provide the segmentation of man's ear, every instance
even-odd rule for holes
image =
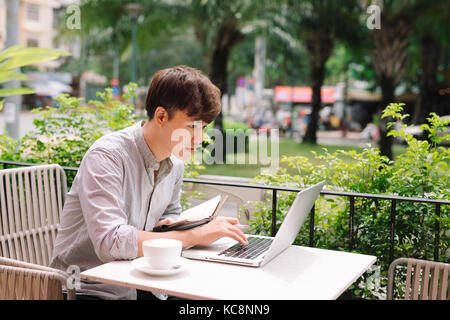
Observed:
[[[156,122],[157,125],[162,126],[166,123],[168,122],[168,114],[165,108],[158,106],[155,111],[154,114],[154,118]]]

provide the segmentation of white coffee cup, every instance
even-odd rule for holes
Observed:
[[[181,254],[182,248],[182,242],[178,240],[172,239],[151,239],[149,240],[145,240],[142,244],[143,254],[147,262],[151,268],[156,269],[170,269],[176,265],[179,260]]]

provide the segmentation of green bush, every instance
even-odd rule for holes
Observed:
[[[111,89],[107,88],[104,92],[97,93],[101,101],[89,101],[89,106],[85,105],[82,98],[78,98],[63,94],[55,98],[57,107],[38,108],[31,111],[39,116],[33,122],[36,128],[28,133],[21,139],[15,141],[2,137],[9,141],[9,146],[2,151],[0,158],[6,160],[39,163],[56,163],[63,166],[78,167],[84,155],[93,142],[105,134],[127,127],[135,123],[132,114],[133,106],[113,99]],[[129,100],[134,93],[136,85],[129,85],[129,93],[124,95],[125,100]]]
[[[69,53],[57,49],[37,48],[24,48],[20,45],[16,45],[0,51],[0,86],[5,83],[13,80],[26,81],[30,79],[25,75],[16,69],[18,68],[30,65],[34,63],[55,59],[64,56],[70,55]],[[20,150],[15,140],[5,134],[0,134],[0,159],[7,160],[15,160]],[[3,108],[4,99],[1,98],[12,95],[30,94],[35,92],[33,89],[19,87],[17,88],[6,88],[0,89],[0,112]]]
[[[318,155],[313,152],[313,157],[319,164],[312,165],[307,157],[283,157],[281,161],[297,171],[296,175],[288,174],[285,168],[280,168],[276,174],[255,176],[253,183],[303,188],[326,179],[327,190],[343,191],[435,199],[450,199],[450,183],[448,165],[450,158],[449,149],[438,145],[449,140],[449,135],[440,134],[450,122],[434,114],[430,114],[429,123],[421,127],[429,133],[428,138],[431,142],[418,140],[403,130],[405,126],[397,130],[391,130],[389,134],[406,139],[407,150],[393,161],[381,155],[378,148],[367,148],[360,152],[339,150],[331,154],[325,149],[325,155]],[[450,238],[448,206],[442,206],[440,218],[435,216],[435,205],[402,201],[397,201],[396,210],[394,257],[413,257],[433,260],[435,219],[440,219],[440,236],[439,259],[445,262]],[[391,201],[361,198],[355,198],[354,235],[353,251],[377,256],[377,263],[381,268],[381,284],[386,285],[390,246],[390,223]],[[349,231],[349,201],[347,197],[320,196],[316,203],[315,210],[315,234],[314,239],[316,247],[348,251]],[[256,204],[258,209],[250,223],[250,233],[270,235],[271,230],[272,210],[271,194],[265,201]],[[277,230],[295,197],[295,193],[277,191]],[[360,297],[371,298],[382,295],[385,288],[368,289],[364,278],[358,284],[353,286],[352,294]],[[396,122],[408,116],[402,114],[403,104],[390,104],[384,111],[383,117],[392,117]],[[294,244],[309,246],[309,223],[307,219]],[[342,155],[346,156],[350,161],[343,160]]]

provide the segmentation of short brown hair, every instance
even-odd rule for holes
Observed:
[[[166,109],[170,120],[176,110],[186,110],[189,117],[193,117],[208,123],[214,120],[221,110],[221,94],[219,89],[200,70],[182,65],[161,70],[155,73],[151,82],[146,99],[145,106],[149,120],[153,118],[156,108],[160,106]]]

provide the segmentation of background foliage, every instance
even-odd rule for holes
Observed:
[[[360,193],[381,194],[434,199],[450,199],[450,183],[448,166],[450,159],[450,149],[439,145],[450,140],[450,135],[443,133],[450,121],[431,113],[428,122],[421,127],[428,132],[428,141],[418,140],[404,130],[406,125],[390,130],[389,134],[406,140],[407,150],[393,161],[381,155],[378,148],[366,148],[361,152],[340,150],[320,156],[315,154],[314,159],[320,162],[313,165],[307,157],[283,157],[282,161],[297,170],[297,174],[291,175],[282,167],[275,175],[261,175],[254,178],[254,183],[302,188],[326,180],[327,189]],[[440,233],[439,260],[447,262],[450,239],[449,206],[442,206],[440,217],[435,216],[435,205],[403,201],[399,201],[396,207],[395,238],[394,257],[411,257],[433,260],[435,220],[439,220],[441,228]],[[381,269],[381,282],[384,286],[367,289],[364,277],[353,288],[352,294],[367,298],[374,298],[384,294],[389,262],[391,201],[355,198],[354,238],[353,251],[377,256],[377,264]],[[315,206],[315,228],[314,239],[315,247],[347,251],[349,247],[349,200],[343,197],[320,196]],[[250,233],[271,235],[272,204],[270,193],[265,201],[254,204],[258,210],[250,224]],[[296,195],[291,192],[277,192],[277,231]],[[398,121],[409,115],[402,114],[403,104],[392,103],[383,111],[383,116]],[[295,244],[309,246],[309,217],[295,240]],[[344,161],[340,155],[350,157],[352,161]],[[393,126],[395,122],[390,122],[389,127]]]

